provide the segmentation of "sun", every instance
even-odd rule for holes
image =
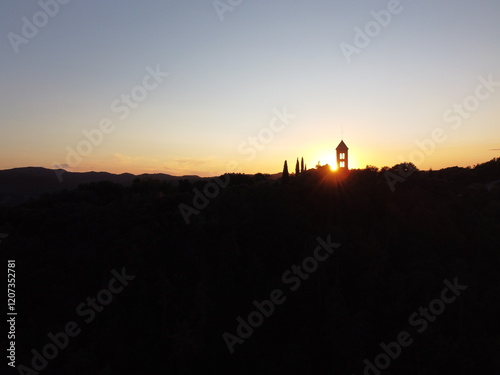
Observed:
[[[320,158],[319,156],[318,161],[320,165],[324,165],[328,164],[329,165],[331,170],[333,171],[337,169],[336,157],[334,153],[330,153],[326,154],[323,154]]]
[[[318,155],[322,155],[315,158],[317,161],[315,164],[316,165],[318,161],[321,166],[328,164],[329,165],[331,170],[333,171],[337,170],[337,163],[335,151],[331,153],[321,153],[323,154],[318,153]],[[359,164],[358,160],[355,155],[351,154],[350,153],[348,157],[349,159],[349,169],[355,169],[359,168]]]

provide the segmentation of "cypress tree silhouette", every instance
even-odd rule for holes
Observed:
[[[299,159],[297,158],[296,166],[295,170],[295,174],[298,175],[300,174],[299,163]]]
[[[287,182],[289,178],[289,174],[288,169],[287,162],[285,159],[282,175],[282,182]]]
[[[304,172],[304,160],[302,156],[301,161],[301,173]]]

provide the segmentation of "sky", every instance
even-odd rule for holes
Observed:
[[[500,156],[500,7],[497,0],[412,0],[368,1],[312,0],[306,1],[264,0],[177,0],[111,1],[42,0],[38,1],[2,1],[0,11],[0,169],[31,166],[66,169],[73,172],[95,171],[212,176],[228,172],[279,173],[286,159],[292,171],[297,157],[303,157],[308,168],[335,162],[335,149],[342,138],[349,147],[349,167],[390,166],[409,160],[423,170],[457,166],[472,166]]]

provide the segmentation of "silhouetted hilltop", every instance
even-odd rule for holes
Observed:
[[[118,174],[114,174],[106,172],[70,172],[60,169],[55,170],[38,167],[27,167],[5,170],[0,170],[0,205],[16,205],[30,198],[35,198],[45,193],[56,192],[65,189],[74,189],[80,184],[104,181],[108,181],[126,186],[130,186],[135,178],[152,178],[160,181],[169,182],[176,182],[182,179],[186,179],[193,181],[203,179],[198,176],[174,176],[166,174],[147,174],[135,175],[128,173]]]
[[[77,187],[81,184],[86,184],[94,182],[108,181],[126,186],[130,186],[135,179],[151,179],[163,182],[176,184],[182,180],[187,180],[191,182],[209,179],[194,175],[173,176],[173,175],[159,173],[134,175],[129,173],[118,174],[114,174],[106,172],[69,172],[62,169],[58,169],[54,170],[40,167],[24,167],[5,170],[0,170],[0,206],[13,206],[21,203],[30,198],[36,198],[41,196],[42,194],[56,192],[65,189],[71,190]],[[281,173],[269,175],[271,180],[281,179]]]
[[[122,374],[133,373],[198,374],[207,372],[253,374],[496,374],[499,367],[500,333],[498,318],[500,311],[500,184],[488,185],[500,179],[499,158],[472,168],[448,168],[438,171],[419,171],[408,162],[385,168],[370,167],[341,174],[322,167],[275,181],[268,175],[228,174],[208,179],[179,179],[177,184],[147,177],[135,177],[129,186],[107,181],[83,183],[76,188],[43,195],[15,207],[0,207],[1,253],[19,265],[16,286],[20,296],[18,306],[23,318],[18,328],[17,362],[29,366],[34,357],[33,348],[48,358],[46,374]],[[55,359],[46,349],[52,334],[63,332],[68,321],[75,321],[82,330]],[[104,289],[110,285],[113,270],[135,277],[109,299]],[[373,366],[388,367],[387,371],[365,370],[367,361]],[[413,341],[401,347],[401,334]]]

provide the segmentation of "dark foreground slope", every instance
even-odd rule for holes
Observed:
[[[207,182],[170,184],[149,180],[137,180],[129,187],[111,183],[92,183],[0,211],[0,232],[10,234],[0,244],[2,259],[16,259],[17,326],[16,365],[38,366],[43,374],[197,374],[209,372],[248,374],[378,374],[376,366],[384,367],[383,374],[465,374],[498,372],[500,345],[500,188],[487,183],[500,179],[498,159],[475,169],[451,169],[433,172],[414,172],[389,190],[387,172],[370,169],[354,171],[344,177],[321,170],[312,170],[283,182],[270,180],[267,176],[223,176],[207,187]],[[50,351],[51,336],[60,338],[56,355]],[[66,329],[75,337],[58,333]],[[227,187],[214,188],[228,181]]]

